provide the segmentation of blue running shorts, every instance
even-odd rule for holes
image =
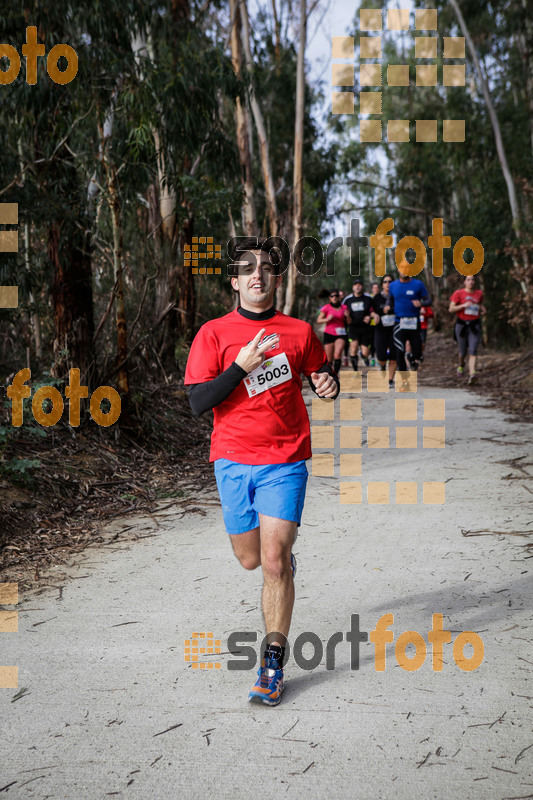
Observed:
[[[260,465],[245,465],[225,459],[217,459],[214,463],[215,475],[221,501],[224,521],[227,532],[232,535],[244,533],[259,526],[259,513],[276,518],[300,523],[304,502],[308,473],[305,461],[280,464]]]

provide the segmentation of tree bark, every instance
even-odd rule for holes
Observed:
[[[305,85],[305,58],[307,23],[307,15],[306,0],[301,0],[300,5],[299,49],[297,62],[296,103],[294,145],[293,194],[293,227],[292,244],[293,258],[289,266],[284,308],[283,313],[290,315],[293,309],[295,298],[297,272],[294,254],[294,246],[302,238],[303,205],[303,143],[304,121]],[[302,260],[298,256],[298,261]]]
[[[120,394],[126,397],[129,393],[129,386],[127,366],[125,360],[127,356],[127,327],[125,309],[123,280],[124,258],[122,218],[122,209],[119,197],[117,173],[116,165],[112,161],[108,151],[112,133],[112,127],[109,131],[108,138],[104,138],[104,131],[102,127],[100,131],[103,142],[103,162],[107,179],[108,197],[108,202],[111,214],[113,237],[113,263],[114,269],[115,303],[117,340],[116,363],[122,365],[118,371],[117,381]]]
[[[278,232],[278,213],[272,169],[270,161],[268,141],[263,115],[252,86],[250,90],[250,103],[259,140],[260,156],[267,203],[270,232],[270,236],[276,236]],[[250,43],[249,21],[246,0],[237,0],[240,4],[242,27],[242,39],[244,55],[247,68],[251,76],[253,66]]]
[[[79,368],[82,382],[89,386],[90,391],[94,388],[95,370],[95,359],[93,342],[94,328],[91,259],[88,242],[79,231],[67,230],[67,225],[64,219],[55,219],[48,227],[48,255],[54,271],[52,291],[54,314],[54,337],[53,344],[54,362],[51,372],[54,377],[66,379],[71,368]]]
[[[244,201],[241,209],[243,229],[247,236],[257,235],[257,219],[255,205],[252,172],[252,166],[249,136],[249,116],[247,107],[241,103],[240,97],[236,98],[236,131],[241,169],[241,180],[244,191]],[[240,11],[237,0],[230,0],[231,19],[234,20],[231,32],[231,49],[233,68],[238,78],[242,77],[242,48]]]

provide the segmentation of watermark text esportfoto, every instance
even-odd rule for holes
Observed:
[[[298,635],[292,644],[292,655],[297,666],[306,671],[315,670],[322,662],[325,654],[325,670],[335,670],[337,646],[346,641],[350,646],[350,665],[352,670],[360,670],[360,643],[370,641],[373,645],[374,667],[377,672],[384,672],[387,666],[386,645],[394,642],[394,614],[388,613],[380,617],[374,629],[369,632],[360,629],[359,614],[352,614],[350,630],[345,633],[336,632],[331,635],[324,646],[321,639],[316,633],[308,631]],[[426,660],[428,647],[424,638],[417,631],[409,630],[400,634],[395,641],[394,651],[396,664],[406,671],[412,672],[420,669]],[[227,660],[227,670],[250,671],[256,667],[258,659],[256,648],[250,645],[257,643],[257,633],[249,631],[231,632],[227,639],[227,651],[236,658]],[[473,631],[463,631],[456,636],[452,645],[452,656],[457,667],[466,672],[475,671],[484,659],[484,645],[481,637]],[[434,672],[442,671],[444,663],[444,646],[452,642],[452,632],[443,628],[443,615],[435,612],[432,616],[432,628],[426,633],[431,651],[431,665]],[[263,640],[260,647],[261,654],[268,642],[284,641],[285,637],[280,632],[270,632]],[[291,650],[288,640],[285,646],[284,664],[288,661]],[[471,655],[465,656],[464,649],[468,645],[472,648]]]
[[[369,237],[360,236],[359,219],[351,219],[350,224],[350,234],[347,238],[336,237],[327,245],[325,255],[321,244],[315,237],[307,236],[302,238],[294,245],[292,257],[299,273],[308,277],[316,275],[322,268],[325,259],[327,276],[335,276],[335,254],[343,246],[350,248],[350,275],[360,276],[360,249],[364,247],[374,250],[375,275],[382,278],[386,272],[386,250],[393,248],[393,238],[390,234],[394,227],[394,219],[388,218],[378,224],[375,234]],[[424,270],[427,259],[426,247],[420,238],[413,236],[406,236],[399,240],[394,252],[395,261],[399,271],[407,276],[414,277]],[[454,266],[459,273],[464,276],[477,274],[484,265],[484,248],[479,240],[472,236],[463,236],[454,244],[452,255]],[[432,252],[432,275],[440,278],[443,274],[444,251],[452,246],[451,237],[444,235],[443,219],[437,218],[432,220],[432,234],[428,236],[428,245]],[[277,267],[281,275],[287,270],[291,261],[291,253],[288,243],[280,237],[271,235],[260,249],[268,251],[271,262]],[[231,237],[226,249],[232,262],[228,264],[228,275],[235,275],[240,260],[237,249],[242,242],[249,241],[250,237]],[[411,249],[415,254],[415,260],[409,264],[405,255]],[[463,257],[466,250],[471,250],[473,254],[472,261],[466,262]]]

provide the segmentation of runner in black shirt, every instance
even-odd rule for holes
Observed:
[[[361,347],[361,353],[368,367],[369,346],[371,342],[371,329],[369,324],[371,317],[371,298],[364,294],[363,283],[361,279],[356,278],[353,283],[353,293],[347,296],[344,301],[344,305],[348,308],[349,314],[348,339],[350,343],[349,352],[350,358],[354,371],[357,371],[358,365],[358,348]]]
[[[393,337],[393,333],[395,320],[395,316],[392,312],[389,303],[389,286],[393,279],[388,273],[383,278],[381,284],[381,292],[375,295],[372,299],[372,314],[376,323],[375,332],[375,343],[376,355],[382,372],[386,372],[386,365],[388,359],[389,361],[389,386],[393,386],[394,376],[396,369],[396,354]]]

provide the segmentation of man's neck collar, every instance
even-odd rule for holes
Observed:
[[[273,306],[269,309],[265,311],[259,312],[255,312],[249,311],[239,306],[237,309],[238,313],[247,319],[257,321],[261,321],[269,319],[275,316],[276,310]]]

